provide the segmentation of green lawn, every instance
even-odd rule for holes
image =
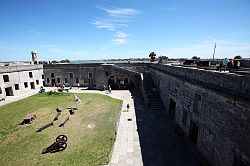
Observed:
[[[76,95],[81,99],[82,103],[75,112],[66,123],[64,127],[58,127],[62,120],[69,116],[69,112],[67,108],[71,107],[75,107],[74,100],[74,94],[68,93],[56,93],[49,96],[46,92],[42,94],[37,94],[28,98],[0,107],[0,165],[8,166],[27,165],[100,165],[108,162],[111,151],[114,141],[114,136],[116,124],[121,106],[122,101],[104,95],[83,93]],[[53,143],[56,137],[61,134],[65,134],[68,138],[66,150],[60,152],[54,153],[41,154],[43,148],[47,147]],[[58,121],[54,121],[54,125],[40,132],[36,132],[37,128],[46,123],[52,120],[56,113],[55,109],[57,106],[61,106],[63,112]],[[19,125],[24,117],[28,114],[36,111],[37,117],[32,124],[23,125]]]

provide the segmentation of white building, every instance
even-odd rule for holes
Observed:
[[[38,89],[44,84],[43,65],[19,65],[15,66],[9,65],[11,66],[0,66],[0,98],[4,98],[7,96],[12,96],[19,95],[23,93],[27,92],[33,89]]]

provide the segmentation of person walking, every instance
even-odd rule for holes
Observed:
[[[127,113],[129,110],[130,106],[131,105],[127,104]]]
[[[109,93],[111,93],[111,86],[109,84]]]

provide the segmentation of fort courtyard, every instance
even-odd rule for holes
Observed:
[[[1,111],[0,115],[1,119],[0,128],[0,142],[1,140],[0,149],[1,157],[0,161],[1,165],[102,165],[108,163],[115,138],[116,124],[121,107],[121,100],[113,99],[108,96],[96,94],[84,93],[76,94],[83,102],[79,104],[73,115],[68,114],[71,107],[75,108],[74,97],[73,93],[59,93],[55,92],[50,95],[47,93],[38,94],[0,107]],[[58,135],[66,135],[68,140],[67,141],[68,146],[63,153],[53,153],[41,154],[43,149],[51,145],[55,140]],[[31,124],[20,124],[27,115],[35,112],[36,117]],[[38,128],[52,120],[54,124],[40,132],[36,132]],[[53,120],[58,111],[54,110],[59,106],[61,110],[62,110],[57,120]],[[62,121],[69,116],[70,116],[68,121],[63,126],[59,127]]]
[[[12,65],[1,67],[1,93],[4,97],[1,103],[1,153],[4,154],[0,161],[5,165],[12,165],[16,163],[22,165],[29,161],[40,166],[49,163],[68,165],[68,163],[78,165],[190,165],[231,165],[235,166],[248,164],[249,138],[249,102],[250,96],[249,75],[245,72],[228,71],[224,72],[211,69],[214,65],[204,66],[184,65],[160,61],[156,63],[127,63],[63,64],[30,64],[16,66]],[[19,125],[25,119],[33,123]],[[62,113],[56,113],[56,107],[62,108]],[[62,139],[60,135],[67,136],[67,143]],[[35,120],[29,113],[35,113]],[[45,150],[49,153],[42,154]],[[41,91],[45,86],[45,92]],[[28,98],[24,97],[36,94]],[[77,104],[80,99],[81,104]],[[58,141],[54,141],[58,137]]]
[[[206,0],[202,1],[192,0],[159,0],[155,1],[145,0],[33,0],[0,0],[0,166],[42,166],[46,165],[85,166],[250,166],[250,16],[250,0]]]

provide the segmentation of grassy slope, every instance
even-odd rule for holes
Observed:
[[[108,161],[107,154],[110,154],[110,147],[113,143],[114,140],[111,139],[114,135],[115,126],[118,116],[122,101],[110,98],[110,97],[97,94],[76,94],[82,100],[83,104],[79,105],[77,110],[64,127],[58,127],[62,120],[66,118],[69,114],[67,107],[75,106],[73,94],[65,93],[54,94],[50,96],[45,93],[43,94],[38,94],[28,98],[0,107],[0,165],[99,165]],[[61,134],[65,134],[68,138],[68,146],[64,152],[41,154],[42,149],[49,146],[54,142],[56,137]],[[53,126],[50,127],[39,133],[35,132],[38,127],[52,120],[56,113],[55,108],[58,106],[62,107],[63,112],[58,121],[55,121]],[[36,112],[38,117],[32,124],[26,125],[19,125],[24,117],[30,112]]]

